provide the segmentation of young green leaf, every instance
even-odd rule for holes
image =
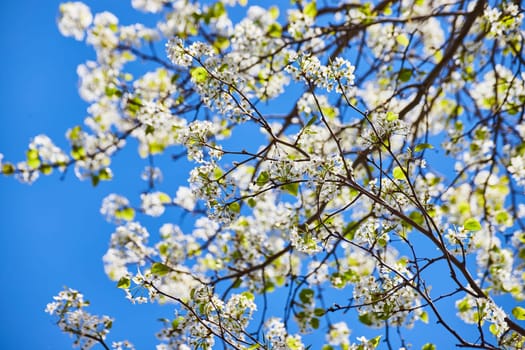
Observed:
[[[408,37],[404,34],[399,34],[396,38],[397,43],[405,47],[409,45],[409,41]]]
[[[434,344],[430,343],[427,343],[422,346],[421,350],[436,350],[436,346]]]
[[[396,166],[393,170],[393,177],[398,180],[406,180],[406,177],[404,172],[402,168],[398,166]]]
[[[162,263],[156,262],[151,267],[151,273],[158,276],[163,276],[172,270],[168,267],[168,266]]]
[[[317,8],[316,1],[312,1],[312,2],[307,4],[304,8],[304,14],[308,17],[312,18],[316,17],[317,13]]]
[[[465,230],[470,231],[478,231],[482,228],[478,220],[477,220],[473,218],[470,218],[465,221],[463,226]]]
[[[415,152],[419,152],[425,149],[432,149],[435,147],[431,144],[427,143],[423,143],[415,146],[414,150]]]
[[[208,73],[206,69],[203,67],[195,67],[190,70],[190,74],[192,78],[196,83],[201,84],[207,81],[208,77]]]
[[[129,288],[131,284],[130,279],[129,277],[125,276],[121,278],[120,278],[117,284],[117,288],[125,289]]]
[[[135,211],[133,208],[127,207],[125,208],[120,209],[116,211],[115,212],[115,218],[120,220],[131,221],[134,219],[135,215]]]
[[[269,173],[266,171],[262,171],[259,175],[256,180],[256,184],[259,186],[264,186],[269,180]]]
[[[525,320],[525,308],[518,306],[512,310],[512,314],[516,319],[521,321],[524,320]]]

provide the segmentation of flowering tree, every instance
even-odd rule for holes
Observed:
[[[525,308],[518,305],[525,299],[525,119],[525,68],[523,10],[518,1],[381,0],[364,3],[357,1],[296,1],[254,7],[245,0],[198,1],[181,0],[131,0],[135,10],[159,14],[157,27],[121,24],[112,12],[93,13],[81,2],[63,3],[59,10],[58,27],[62,34],[84,41],[95,49],[97,59],[78,66],[80,96],[91,104],[85,122],[66,131],[71,148],[62,151],[45,135],[36,136],[28,147],[25,161],[14,163],[0,159],[1,172],[29,183],[44,175],[74,167],[77,178],[97,183],[112,180],[111,159],[135,138],[139,156],[149,162],[142,175],[149,189],[130,199],[115,193],[102,200],[101,213],[116,226],[103,260],[106,273],[133,303],[159,302],[176,310],[173,318],[164,320],[156,349],[304,349],[310,344],[325,349],[410,348],[402,332],[416,323],[436,323],[450,334],[450,345],[483,349],[522,349],[525,345]],[[98,344],[107,349],[133,349],[131,342],[106,342],[113,319],[89,314],[82,293],[65,288],[46,309],[84,350]],[[171,156],[174,168],[185,162],[192,166],[179,188],[164,188],[157,159]],[[143,216],[161,217],[166,210],[191,216],[186,228],[164,221],[159,233],[151,233],[139,221]],[[378,335],[369,339],[352,333],[349,324],[358,322],[370,327]],[[476,335],[467,336],[455,328],[460,321]],[[435,349],[435,339],[429,339],[422,349]],[[457,310],[452,313],[443,310],[449,304]]]

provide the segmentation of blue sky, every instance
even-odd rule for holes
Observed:
[[[151,305],[132,306],[104,273],[101,257],[105,253],[113,226],[106,223],[98,211],[102,199],[108,194],[114,192],[138,194],[145,186],[138,178],[146,162],[142,161],[128,162],[136,157],[136,148],[132,145],[114,159],[113,168],[124,170],[116,173],[115,180],[93,188],[89,182],[79,182],[70,170],[62,180],[58,174],[41,178],[31,186],[23,185],[10,178],[0,177],[0,263],[4,284],[0,294],[0,320],[3,330],[0,334],[0,349],[71,349],[71,339],[58,330],[51,317],[43,312],[45,306],[64,285],[80,290],[92,303],[89,309],[93,314],[107,314],[117,319],[109,340],[129,339],[140,349],[153,349],[154,333],[161,327],[156,318],[172,316],[172,307],[161,308]],[[22,160],[30,138],[42,133],[48,135],[61,147],[66,147],[65,132],[69,127],[82,123],[87,105],[78,97],[76,66],[94,56],[93,51],[82,43],[61,36],[56,26],[56,17],[60,0],[0,1],[0,65],[3,69],[0,81],[0,107],[1,111],[0,152],[10,161]],[[93,13],[108,8],[125,22],[145,16],[132,11],[127,0],[88,1]],[[431,325],[415,328],[418,336],[408,333],[406,337],[423,344],[426,335],[437,340],[443,329]]]
[[[0,323],[0,349],[71,349],[71,339],[59,331],[51,317],[43,312],[46,304],[65,285],[81,290],[91,302],[91,313],[115,315],[117,319],[111,339],[115,340],[133,334],[142,335],[133,339],[139,349],[151,348],[158,325],[155,319],[172,315],[168,308],[161,309],[149,306],[133,307],[105,276],[101,259],[106,250],[113,226],[106,223],[98,211],[101,201],[108,193],[131,186],[140,190],[136,183],[142,168],[142,164],[126,169],[135,176],[117,177],[113,184],[102,184],[94,189],[89,182],[79,182],[71,170],[62,181],[58,174],[41,178],[31,186],[21,184],[11,178],[0,177],[0,263],[4,284],[0,291]],[[56,26],[59,0],[0,1],[0,64],[3,69],[0,81],[0,102],[2,126],[0,130],[0,152],[11,161],[22,160],[31,138],[41,133],[48,134],[59,146],[66,147],[65,132],[71,126],[82,123],[87,105],[78,97],[76,66],[95,54],[83,44],[61,36]],[[95,11],[110,7],[116,14],[132,15],[128,1],[99,1],[90,1],[90,5]],[[116,166],[125,164],[127,154],[121,154],[115,160]],[[137,148],[129,149],[130,156]]]

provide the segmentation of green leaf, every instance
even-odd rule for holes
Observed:
[[[101,180],[108,181],[106,180],[111,180],[112,176],[112,175],[111,171],[107,168],[105,168],[100,170],[98,176],[100,179]]]
[[[408,37],[404,34],[399,34],[396,38],[396,42],[401,45],[406,47],[407,46],[409,45],[409,41]]]
[[[237,202],[233,202],[228,205],[229,210],[235,213],[240,213],[240,208],[241,208],[239,203]]]
[[[343,236],[348,239],[351,240],[353,240],[355,236],[358,226],[355,222],[351,221],[344,227],[343,232]]]
[[[305,304],[309,304],[313,299],[315,293],[314,292],[312,289],[304,288],[306,289],[302,289],[299,295],[300,300]]]
[[[148,144],[148,149],[150,154],[158,154],[163,152],[165,148],[164,144],[153,142]]]
[[[364,324],[368,326],[371,326],[373,323],[372,319],[369,313],[367,313],[365,314],[359,315],[359,321]]]
[[[310,321],[310,325],[311,325],[313,329],[317,329],[319,328],[320,322],[318,318],[312,318]]]
[[[255,300],[255,296],[253,295],[254,294],[248,291],[246,291],[242,293],[243,296],[247,298],[247,299],[251,301]]]
[[[257,203],[255,199],[253,198],[249,198],[247,201],[248,206],[251,208],[253,208],[256,204]]]
[[[151,273],[156,275],[159,276],[163,276],[172,270],[168,267],[168,266],[162,263],[156,262],[151,267]]]
[[[14,173],[15,172],[15,168],[13,164],[9,163],[6,163],[2,164],[2,173],[5,175],[10,175]]]
[[[116,211],[115,212],[115,218],[121,220],[131,221],[134,219],[135,215],[135,211],[133,208],[127,207],[125,208],[120,209]]]
[[[415,152],[419,152],[425,149],[432,149],[435,147],[431,144],[427,143],[423,143],[415,146],[414,150]]]
[[[314,311],[314,315],[320,317],[324,315],[325,315],[326,312],[325,309],[321,308],[315,308]]]
[[[241,286],[242,282],[243,281],[239,278],[237,278],[232,286],[232,288],[239,288]]]
[[[279,17],[280,10],[279,9],[277,6],[271,6],[268,10],[269,15],[270,13],[271,18],[275,20],[276,19]]]
[[[158,195],[159,200],[164,204],[169,203],[171,203],[171,198],[167,194],[163,192],[159,192]]]
[[[34,169],[38,168],[40,166],[41,162],[40,160],[38,151],[34,149],[30,149],[26,152],[27,162],[28,166]]]
[[[461,313],[464,312],[468,311],[472,308],[471,307],[467,299],[463,299],[462,301],[457,304],[458,311]]]
[[[71,156],[76,160],[81,160],[85,158],[86,157],[86,153],[85,149],[81,146],[73,146],[71,152]]]
[[[381,337],[383,336],[380,335],[378,336],[377,336],[370,340],[369,343],[371,345],[375,348],[379,345]]]
[[[174,319],[171,323],[171,325],[173,329],[177,329],[179,325],[180,324],[184,321],[184,317],[182,316],[178,316],[178,317]]]
[[[421,350],[436,350],[436,346],[434,344],[430,343],[427,343],[422,346]]]
[[[287,191],[289,193],[294,196],[296,196],[298,195],[299,187],[299,183],[287,183],[289,184],[285,184],[282,186],[283,190]]]
[[[268,28],[267,32],[270,37],[275,38],[281,38],[282,34],[282,26],[278,23],[273,23],[269,25]]]
[[[264,186],[269,180],[269,173],[266,171],[262,171],[259,175],[256,180],[256,184],[259,186]]]
[[[125,276],[125,277],[120,278],[117,284],[117,288],[126,289],[130,287],[131,283],[130,278]]]
[[[409,81],[412,75],[412,70],[407,68],[404,68],[400,70],[398,74],[399,78],[402,82],[406,82]]]
[[[222,2],[218,1],[211,6],[210,7],[204,18],[206,23],[209,24],[211,19],[219,18],[220,17],[227,12],[226,11],[224,4]]]
[[[81,134],[81,127],[77,125],[78,126],[73,127],[69,132],[68,136],[70,140],[74,141],[79,139]]]
[[[495,219],[498,224],[502,225],[508,222],[511,218],[507,211],[501,210],[502,211],[498,211],[495,216]]]
[[[213,44],[214,47],[219,50],[224,50],[228,48],[230,44],[229,40],[225,37],[219,36],[215,41]]]
[[[114,87],[109,87],[109,86],[105,88],[105,93],[107,97],[110,97],[115,96],[120,97],[122,96],[122,92],[118,89]]]
[[[194,81],[199,84],[205,83],[209,76],[207,70],[203,67],[195,67],[190,70],[190,74],[193,80]]]
[[[512,310],[512,312],[513,316],[518,320],[523,321],[521,320],[525,320],[525,308],[518,306]]]
[[[47,175],[51,174],[52,170],[52,168],[51,166],[47,164],[44,164],[40,166],[40,170],[42,174]]]
[[[397,114],[391,111],[390,111],[386,113],[386,120],[390,122],[397,120],[399,118]]]
[[[306,127],[308,127],[315,123],[317,120],[317,116],[315,115],[311,118],[310,118],[305,126]]]
[[[426,324],[428,324],[429,321],[429,317],[427,312],[425,311],[424,310],[420,316],[420,320]]]
[[[307,4],[304,8],[304,12],[305,16],[312,18],[315,18],[317,14],[317,10],[316,1],[312,1],[312,2]]]
[[[464,229],[468,231],[478,231],[482,228],[478,220],[477,220],[473,218],[470,218],[466,220],[463,225]]]
[[[396,166],[393,170],[393,177],[398,180],[406,180],[406,177],[404,172],[402,168],[398,166]]]
[[[96,187],[99,184],[100,180],[99,176],[95,174],[92,174],[91,176],[91,180],[92,186]]]

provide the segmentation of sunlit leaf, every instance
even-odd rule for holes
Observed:
[[[120,278],[117,284],[117,288],[125,289],[129,288],[131,283],[130,278],[125,276],[125,277]]]
[[[316,17],[317,13],[317,6],[316,1],[313,1],[309,3],[304,7],[304,14],[308,17],[312,18]]]
[[[397,43],[405,47],[409,45],[409,41],[408,37],[404,34],[399,34],[396,38]]]
[[[162,263],[156,262],[151,267],[151,273],[158,276],[163,276],[170,272],[171,270],[168,266]]]
[[[513,307],[512,314],[516,319],[521,321],[524,320],[525,320],[525,308],[518,306],[514,308]]]
[[[470,218],[466,220],[463,225],[464,229],[468,231],[477,231],[481,230],[482,227],[478,220],[477,220],[473,218]]]
[[[398,166],[396,166],[393,170],[393,177],[398,180],[406,180],[406,177],[404,172],[402,168]]]

